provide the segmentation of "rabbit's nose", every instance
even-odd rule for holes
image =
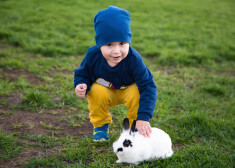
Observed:
[[[123,151],[123,148],[119,148],[118,147],[117,152]]]

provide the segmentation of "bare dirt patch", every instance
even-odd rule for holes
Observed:
[[[20,135],[31,134],[55,136],[65,136],[67,135],[72,136],[76,136],[81,137],[85,135],[90,136],[92,136],[92,132],[93,128],[91,123],[88,121],[85,122],[78,127],[69,126],[67,122],[60,119],[63,117],[69,117],[64,115],[58,114],[46,114],[44,113],[42,114],[29,111],[19,110],[11,110],[12,114],[10,114],[0,113],[1,122],[0,127],[0,129],[2,129],[10,133],[15,132],[16,132]],[[0,111],[4,111],[2,107],[2,110],[0,107]]]
[[[15,160],[3,161],[0,160],[0,168],[23,168],[23,166],[20,166]]]
[[[12,68],[13,69],[0,68],[1,69],[3,73],[2,76],[3,80],[16,81],[17,81],[19,77],[24,77],[32,84],[38,84],[43,83],[45,82],[36,75],[27,71],[27,70],[22,69],[18,69]]]
[[[31,141],[24,138],[23,136],[27,134],[36,135],[45,135],[58,137],[67,136],[82,137],[86,135],[91,137],[93,132],[93,127],[91,123],[87,120],[79,126],[74,127],[69,125],[66,121],[60,119],[65,118],[71,116],[66,109],[58,109],[46,110],[43,112],[48,112],[50,111],[57,112],[56,114],[44,113],[38,113],[30,111],[21,110],[15,109],[9,109],[5,107],[0,107],[0,129],[4,130],[8,133],[15,133],[19,137],[20,143],[24,144],[24,145],[28,146],[28,149],[21,152],[16,158],[9,160],[5,161],[0,159],[0,168],[18,168],[25,167],[22,165],[32,158],[40,158],[47,157],[58,154],[58,150],[60,150],[63,146],[58,145],[51,147],[46,148],[48,149],[42,149],[41,147],[37,147],[38,142]]]
[[[15,93],[8,96],[6,96],[7,101],[8,101],[6,105],[8,106],[6,107],[11,107],[22,103],[22,99],[23,95],[21,93],[15,92],[13,92]]]
[[[184,147],[184,145],[180,143],[175,143],[173,146],[174,151],[175,150],[179,150]]]
[[[54,76],[56,74],[60,73],[64,74],[69,75],[73,74],[73,72],[65,70],[55,70],[57,69],[50,71],[49,74],[50,76]]]
[[[159,71],[163,73],[165,73],[169,75],[173,74],[175,69],[177,69],[177,67],[175,66],[171,66],[167,67],[160,67],[156,69],[153,70],[155,71]]]

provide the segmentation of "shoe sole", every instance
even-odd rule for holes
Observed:
[[[107,140],[103,138],[102,138],[99,140],[93,139],[94,142],[102,142],[109,141],[109,139]]]

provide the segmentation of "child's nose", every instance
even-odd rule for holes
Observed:
[[[120,51],[120,49],[118,45],[116,46],[114,46],[113,51],[113,53],[119,53]]]

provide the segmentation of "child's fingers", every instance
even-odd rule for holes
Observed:
[[[151,131],[152,133],[151,127],[147,126],[146,131],[147,138],[148,137],[150,137]]]
[[[142,128],[141,128],[137,130],[139,131],[138,132],[143,135],[144,135],[144,132]]]
[[[77,97],[82,98],[86,97],[85,96],[85,93],[76,93]]]
[[[136,127],[138,129],[139,133],[145,136],[146,137],[150,137],[150,135],[152,132],[151,126],[149,122],[141,120],[137,120]]]
[[[148,136],[147,135],[146,131],[143,127],[139,129],[138,128],[139,133],[145,136],[144,137]]]
[[[75,88],[75,93],[78,94],[79,92],[78,88]]]
[[[77,90],[76,93],[81,94],[85,94],[86,92],[86,90]]]
[[[80,90],[84,90],[83,91],[87,89],[87,85],[85,84],[80,84]]]
[[[85,84],[80,84],[76,86],[75,91],[77,93],[81,92],[85,92],[87,88],[87,85]]]
[[[85,97],[86,91],[77,91],[79,90],[75,91],[76,95],[81,98]]]
[[[150,125],[148,126],[149,134],[153,133],[152,132],[152,129]]]
[[[85,91],[87,89],[87,85],[86,84],[82,84],[82,87]]]
[[[149,129],[145,128],[144,131],[144,136],[146,137],[150,137],[150,134]]]
[[[76,86],[75,90],[76,96],[80,98],[84,98],[86,94],[87,86],[86,84],[80,84]]]
[[[143,127],[138,130],[140,134],[144,135],[146,137],[150,137],[150,135],[152,131],[150,126],[145,126]]]

